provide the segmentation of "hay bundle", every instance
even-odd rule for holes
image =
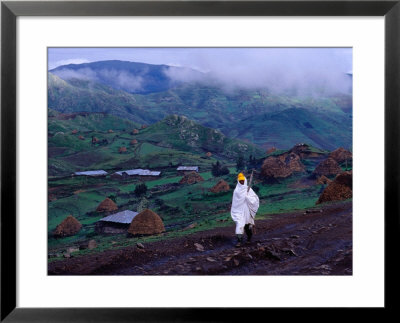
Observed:
[[[293,153],[285,154],[284,155],[267,157],[264,161],[261,168],[261,175],[268,179],[275,178],[285,178],[291,176],[295,172],[303,172],[305,169],[304,165],[302,164],[299,156]]]
[[[143,124],[141,127],[141,129],[143,129],[147,128],[147,125]]]
[[[78,139],[83,140],[85,139],[81,134],[78,138]]]
[[[350,171],[348,172],[344,172],[336,176],[335,180],[330,183],[324,190],[320,196],[316,204],[324,203],[324,202],[344,200],[352,198],[352,172]]]
[[[57,237],[62,237],[71,236],[75,234],[81,230],[82,225],[76,218],[71,215],[69,215],[57,226],[54,232],[54,236]]]
[[[74,134],[78,133],[78,131],[79,130],[75,129],[74,130],[73,129],[71,133]]]
[[[289,177],[292,173],[288,167],[286,167],[285,163],[278,158],[276,157],[271,157],[273,156],[266,158],[263,163],[261,169],[261,174],[266,178],[284,178]]]
[[[314,175],[319,176],[326,175],[324,176],[336,175],[340,173],[341,169],[338,163],[332,158],[327,157],[327,159],[318,164],[313,173]]]
[[[130,145],[134,145],[138,143],[139,142],[135,139],[134,139],[130,141]]]
[[[204,181],[204,180],[197,172],[193,171],[189,173],[184,175],[180,181],[179,184],[192,184]]]
[[[324,184],[322,185],[328,184],[332,182],[333,181],[329,179],[325,176],[323,175],[317,178],[319,179],[316,180],[316,184],[320,184],[318,185]]]
[[[341,147],[333,151],[329,154],[329,157],[335,160],[339,163],[342,163],[346,161],[347,160],[352,160],[352,153],[349,151]]]
[[[122,153],[126,153],[127,152],[127,148],[125,147],[120,147],[119,150],[120,155]]]
[[[211,152],[207,152],[205,155],[207,156],[205,157],[209,157],[208,158],[212,156],[212,153]]]
[[[132,134],[138,134],[139,132],[139,130],[138,129],[134,129],[132,132]]]
[[[163,223],[160,217],[154,212],[149,209],[146,209],[134,217],[128,229],[128,233],[135,235],[149,235],[158,234],[164,232],[165,228]]]
[[[109,198],[107,198],[99,204],[96,210],[96,212],[111,212],[117,210],[118,208],[114,201],[113,201]]]
[[[287,168],[288,167],[292,172],[302,172],[305,170],[305,166],[302,163],[299,156],[297,154],[293,153],[288,153],[290,154],[287,154],[279,156],[280,160],[284,162]]]
[[[219,180],[217,184],[210,189],[211,192],[215,193],[226,192],[230,190],[229,184],[225,181],[222,179],[220,180]]]

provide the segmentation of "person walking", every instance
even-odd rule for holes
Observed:
[[[254,219],[259,207],[259,199],[257,195],[247,184],[247,180],[243,173],[239,173],[237,179],[238,181],[235,189],[233,194],[231,212],[231,216],[233,220],[236,224],[236,229],[235,231],[237,239],[236,247],[240,247],[243,242],[243,235],[245,231],[247,237],[247,241],[250,242],[253,234]]]

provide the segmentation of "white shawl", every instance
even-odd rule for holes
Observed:
[[[259,199],[255,192],[251,189],[247,192],[248,187],[247,184],[247,180],[246,178],[243,185],[238,182],[233,194],[232,204],[231,211],[231,216],[234,221],[239,224],[244,225],[248,223],[254,224],[254,219],[259,207]]]

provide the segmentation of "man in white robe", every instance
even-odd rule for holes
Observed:
[[[244,230],[246,233],[248,242],[252,241],[251,240],[252,234],[252,228],[254,225],[254,219],[257,211],[259,207],[259,198],[253,190],[247,186],[247,180],[241,172],[238,176],[238,182],[233,194],[232,204],[231,211],[231,216],[233,220],[236,224],[236,231],[235,231],[238,241],[236,246],[240,246],[242,243]]]

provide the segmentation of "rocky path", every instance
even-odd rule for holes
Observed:
[[[352,275],[352,205],[351,201],[321,206],[315,210],[273,215],[271,219],[256,221],[256,232],[251,243],[238,248],[234,248],[234,227],[217,228],[212,230],[193,234],[186,237],[163,241],[117,250],[111,250],[89,256],[67,259],[49,264],[49,274],[108,275]]]

